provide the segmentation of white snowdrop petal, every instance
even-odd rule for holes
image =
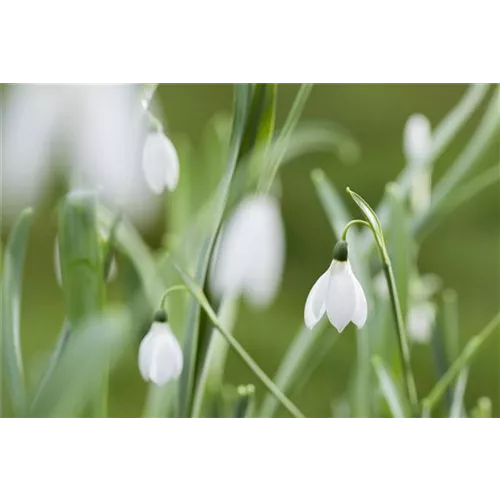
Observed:
[[[143,151],[142,164],[146,180],[151,190],[157,194],[161,194],[167,187],[171,192],[175,189],[178,183],[179,175],[179,162],[176,150],[170,139],[160,132],[154,132],[147,135]]]
[[[246,268],[245,285],[245,295],[255,307],[265,307],[273,300],[278,290],[281,281],[285,257],[285,237],[280,210],[278,204],[273,198],[261,197],[254,200],[254,216],[252,232],[255,236],[252,252],[248,260],[250,265]]]
[[[280,284],[284,262],[285,246],[284,232],[279,207],[275,200],[267,196],[251,196],[242,201],[230,218],[222,232],[216,258],[211,275],[211,288],[219,295],[230,294],[234,295],[244,293],[251,303],[256,306],[263,306],[269,303],[274,297]]]
[[[365,295],[363,290],[360,284],[355,275],[351,272],[353,282],[355,291],[356,300],[356,304],[353,316],[352,321],[358,328],[362,328],[366,322],[367,316],[367,303]]]
[[[432,143],[432,135],[430,122],[428,120],[423,114],[413,114],[408,119],[405,126],[403,140],[404,153],[408,161],[416,161],[421,160],[429,154]]]
[[[328,269],[315,283],[310,291],[306,301],[304,315],[304,320],[307,327],[311,330],[320,321],[326,310],[326,295],[328,288],[330,273]]]
[[[333,261],[331,268],[331,275],[326,297],[326,308],[328,317],[332,325],[341,333],[347,325],[352,319],[356,305],[356,297],[354,285],[351,274],[349,262],[341,262]]]

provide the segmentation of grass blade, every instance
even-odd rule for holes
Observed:
[[[268,390],[274,394],[288,411],[294,416],[300,418],[305,416],[300,411],[280,390],[239,343],[221,324],[203,292],[193,279],[177,264],[173,260],[173,263],[182,280],[194,298],[205,312],[212,323],[224,337],[229,344],[242,360],[260,380]]]
[[[467,384],[469,372],[467,365],[466,367],[462,369],[458,377],[453,396],[451,408],[450,413],[450,418],[461,418],[463,415],[463,401]]]
[[[70,335],[63,352],[54,369],[32,404],[30,415],[34,417],[72,417],[80,415],[86,406],[95,399],[95,395],[106,381],[109,364],[116,362],[124,347],[130,339],[130,319],[125,312],[121,311],[107,314],[81,322],[79,327]]]
[[[63,289],[65,297],[67,316],[71,328],[76,327],[80,321],[98,313],[101,309],[104,296],[104,265],[103,254],[98,235],[96,212],[96,197],[92,192],[76,191],[69,194],[63,202],[59,217],[59,234],[58,239]]]
[[[22,286],[22,274],[31,222],[33,213],[31,209],[25,209],[18,218],[9,237],[5,250],[2,277],[2,331],[0,337],[0,396],[4,375],[14,413],[19,416],[23,415],[26,409],[26,400],[21,349],[20,326],[20,321]]]
[[[304,383],[304,372],[311,368],[310,363],[312,357],[318,352],[321,342],[327,335],[331,337],[333,342],[339,336],[333,336],[330,332],[326,332],[328,323],[325,319],[311,331],[305,325],[300,329],[286,353],[273,380],[276,385],[283,393],[290,394],[295,393],[299,384]],[[279,402],[272,393],[265,395],[259,414],[260,417],[265,418],[273,417],[277,411],[279,406]],[[325,348],[320,350],[325,353]]]
[[[469,340],[460,354],[442,378],[438,382],[428,395],[423,401],[422,404],[426,413],[430,413],[434,407],[438,404],[449,386],[452,384],[463,368],[470,364],[473,359],[484,344],[497,329],[500,323],[500,313],[497,314],[485,327],[481,332]]]
[[[404,400],[396,383],[393,376],[385,365],[381,358],[377,356],[372,359],[372,364],[378,379],[380,388],[393,417],[398,418],[403,418],[409,415],[408,409],[405,409]]]

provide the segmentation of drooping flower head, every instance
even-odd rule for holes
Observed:
[[[140,344],[138,358],[139,370],[144,380],[149,381],[158,386],[162,386],[166,384],[170,381],[175,380],[180,376],[183,366],[183,355],[182,350],[175,336],[168,325],[166,313],[162,310],[156,313],[154,320],[149,331],[145,336]]]
[[[228,294],[236,295],[243,294],[255,306],[266,306],[274,297],[280,284],[284,262],[285,243],[284,232],[279,206],[275,199],[267,195],[253,195],[243,200],[232,215],[223,230],[214,259],[214,263],[211,273],[211,286],[215,293],[221,296]]]
[[[306,326],[311,329],[318,323],[326,312],[331,324],[341,333],[350,321],[360,328],[364,326],[367,318],[367,303],[362,287],[352,271],[348,258],[348,246],[346,241],[340,241],[335,245],[332,263],[326,272],[316,281],[307,298],[305,306],[304,317]]]

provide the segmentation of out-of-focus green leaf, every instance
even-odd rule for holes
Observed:
[[[200,252],[194,278],[197,285],[203,287],[205,282],[206,276],[216,237],[220,227],[239,153],[247,121],[249,103],[251,95],[251,86],[240,84],[236,86],[233,124],[230,145],[230,149],[226,171],[213,200],[213,206],[210,212],[212,219],[206,230],[203,240],[200,246]],[[191,298],[188,305],[188,309],[184,332],[184,366],[179,383],[179,408],[180,416],[186,417],[191,414],[192,410],[195,380],[195,367],[201,360],[197,360],[200,317],[200,305],[195,298]]]
[[[456,188],[445,200],[440,211],[431,215],[427,212],[413,221],[413,232],[416,238],[423,238],[442,221],[442,219],[489,187],[495,185],[500,179],[500,163],[498,165],[491,167],[479,175],[469,181],[463,186]]]
[[[435,162],[485,98],[489,87],[487,84],[472,84],[457,105],[453,108],[437,126],[433,134],[432,147],[427,163],[431,164]],[[401,172],[396,182],[400,187],[405,197],[412,185],[415,175],[419,175],[419,168],[411,168],[409,166]],[[389,214],[389,208],[387,200],[383,199],[378,207],[376,211],[379,215],[380,219],[385,226]],[[367,252],[373,248],[373,242],[369,240],[368,234],[363,240],[363,246],[368,242]]]
[[[295,99],[290,112],[286,120],[283,128],[279,134],[276,142],[280,145],[277,151],[269,157],[269,161],[264,170],[259,187],[261,192],[268,192],[275,178],[281,164],[284,156],[291,142],[291,136],[299,120],[312,88],[312,84],[302,84]]]
[[[30,413],[31,417],[71,417],[80,415],[86,406],[94,399],[96,394],[105,382],[109,365],[117,361],[123,348],[130,339],[130,320],[127,313],[123,311],[116,311],[81,322],[75,331],[71,332],[62,354],[53,370],[33,402]]]
[[[5,376],[5,385],[7,386],[14,414],[19,416],[23,415],[26,409],[26,399],[24,381],[24,375],[21,350],[20,321],[22,286],[22,274],[29,232],[33,213],[31,209],[25,209],[18,218],[13,228],[6,245],[4,256],[2,279],[1,321],[2,329],[0,337],[0,397],[3,380]],[[1,396],[0,398],[0,410],[1,408]]]
[[[83,191],[75,191],[66,196],[61,206],[59,218],[59,233],[58,237],[62,279],[68,320],[71,328],[77,326],[80,321],[98,313],[102,307],[104,290],[104,263],[103,254],[98,234],[96,212],[96,198],[94,193]]]
[[[388,231],[388,250],[393,264],[395,277],[403,316],[405,319],[408,311],[408,298],[410,277],[411,275],[413,247],[411,239],[410,220],[404,197],[397,184],[390,184],[387,188],[387,195],[389,200],[390,212],[390,223]]]
[[[410,415],[409,409],[405,407],[405,399],[401,394],[401,392],[389,369],[385,365],[381,358],[375,357],[371,360],[379,382],[380,388],[382,392],[393,417],[398,418],[403,418]]]
[[[220,332],[215,327],[211,333],[210,342],[202,368],[199,380],[196,388],[192,413],[194,417],[200,416],[205,397],[218,393],[222,387],[223,383],[223,377],[229,345]],[[236,318],[239,302],[237,298],[233,297],[227,297],[222,300],[219,310],[218,316],[221,323],[228,332],[232,332]]]
[[[450,418],[461,418],[463,415],[463,402],[468,379],[469,372],[468,367],[465,367],[460,373],[456,382],[451,407],[450,414]]]
[[[332,332],[327,332],[328,321],[324,318],[313,330],[309,330],[305,325],[301,328],[284,356],[273,380],[277,387],[283,392],[289,394],[295,393],[298,385],[304,382],[305,372],[308,371],[310,375],[309,368],[313,358],[319,350],[324,351],[322,340],[327,336],[332,339],[332,344],[338,336],[332,334]],[[271,394],[267,394],[263,402],[259,413],[260,417],[266,418],[274,416],[279,407],[279,401]]]

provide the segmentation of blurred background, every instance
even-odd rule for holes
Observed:
[[[286,232],[287,248],[286,269],[279,297],[269,309],[255,312],[243,305],[234,333],[268,374],[273,375],[282,357],[302,323],[304,302],[312,285],[329,264],[335,241],[310,179],[312,168],[322,168],[341,193],[347,185],[364,197],[372,206],[376,206],[384,191],[385,185],[396,177],[403,167],[402,135],[405,123],[411,113],[423,113],[434,127],[456,103],[467,88],[463,85],[315,85],[301,120],[330,120],[349,130],[362,149],[361,159],[353,165],[343,165],[332,153],[310,154],[282,168],[282,206]],[[425,240],[418,261],[420,273],[434,273],[442,278],[444,287],[456,290],[459,296],[461,341],[479,332],[500,307],[500,188],[495,184],[445,219]],[[22,311],[22,347],[28,379],[36,380],[56,339],[64,318],[63,296],[55,277],[53,261],[57,201],[62,192],[57,182],[53,182],[37,211],[31,235],[25,272]],[[233,88],[229,85],[161,85],[156,92],[156,103],[169,136],[175,144],[188,139],[200,150],[207,125],[215,114],[232,111]],[[355,354],[354,328],[349,325],[294,401],[307,416],[331,416],[331,402],[346,390]],[[110,416],[140,416],[147,388],[137,371],[136,352],[130,349],[111,378]],[[500,344],[495,336],[472,365],[466,396],[467,406],[473,405],[479,397],[486,395],[493,399],[494,415],[500,414],[499,368]],[[429,391],[436,381],[434,360],[429,346],[416,344],[413,348],[413,359],[420,396]],[[438,178],[456,156],[477,124],[485,108],[484,102],[436,164],[434,178]],[[241,361],[230,353],[226,378],[233,383],[255,383],[258,397],[262,397],[264,390]],[[277,129],[283,122],[299,87],[293,85],[279,85],[278,91]],[[153,248],[161,244],[163,224],[162,218],[142,229],[144,237]],[[500,161],[500,142],[499,138],[476,167],[476,173]],[[2,246],[8,233],[9,223],[2,221]],[[353,215],[358,215],[352,203],[345,196],[345,202]],[[193,168],[202,169],[202,159]],[[338,335],[332,326],[328,334]]]

